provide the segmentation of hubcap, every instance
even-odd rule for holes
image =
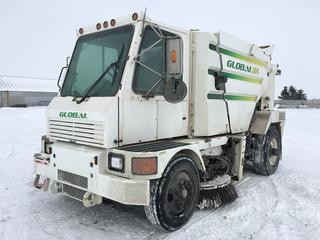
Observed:
[[[182,215],[188,211],[191,206],[192,199],[193,193],[193,187],[192,182],[189,175],[185,172],[181,172],[177,173],[170,182],[170,185],[168,190],[166,196],[167,201],[166,206],[168,213],[173,217],[177,217]]]
[[[272,138],[269,145],[269,161],[270,165],[275,166],[277,162],[279,153],[279,150],[277,140],[274,138]]]

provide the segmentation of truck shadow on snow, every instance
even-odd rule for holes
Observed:
[[[90,232],[94,235],[92,239],[99,239],[98,235],[105,235],[106,239],[113,238],[122,239],[147,239],[151,236],[156,235],[158,233],[165,236],[169,234],[152,226],[145,216],[144,208],[140,206],[135,206],[125,205],[106,199],[105,198],[102,204],[90,208],[86,208],[79,202],[62,195],[58,195],[55,199],[55,204],[50,201],[51,210],[55,212],[55,215],[52,220],[61,222],[70,229],[76,229],[81,239],[88,234],[79,234],[82,232]]]

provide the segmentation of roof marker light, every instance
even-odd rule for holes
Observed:
[[[84,31],[83,28],[80,28],[79,30],[79,34],[83,34]]]
[[[103,24],[103,27],[106,28],[108,27],[108,22],[106,20]]]
[[[112,27],[115,26],[116,22],[115,19],[112,19],[111,22],[110,22]]]
[[[133,21],[136,21],[138,18],[138,14],[137,13],[133,13],[132,18]]]
[[[96,24],[96,29],[99,30],[101,29],[101,24],[99,23]]]

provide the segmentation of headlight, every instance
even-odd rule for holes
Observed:
[[[118,171],[120,172],[124,172],[124,156],[119,154],[111,153],[109,153],[108,158],[108,166],[110,170]]]

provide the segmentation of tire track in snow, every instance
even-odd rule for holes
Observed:
[[[260,224],[260,226],[256,232],[254,234],[258,237],[261,233],[267,226],[270,222],[271,220],[272,222],[271,217],[274,213],[279,203],[279,192],[277,187],[272,177],[273,176],[269,176],[265,178],[267,179],[262,179],[264,180],[268,179],[268,180],[271,184],[272,185],[272,189],[274,192],[275,201],[270,211],[270,213],[265,214],[264,217],[264,222]],[[279,229],[277,229],[278,236],[280,234]],[[273,225],[277,226],[276,224]],[[266,197],[271,197],[269,196],[268,196]]]
[[[218,214],[228,207],[231,204],[228,204],[221,207],[217,209],[198,210],[196,211],[195,212],[188,223],[183,227],[175,232],[169,233],[165,232],[162,230],[157,230],[149,235],[143,239],[147,240],[160,239],[175,239],[175,235],[176,236],[183,234],[186,229],[196,225],[199,222],[205,220],[205,219],[210,217],[213,215]],[[259,178],[252,176],[246,176],[237,184],[236,185],[236,189],[239,190],[246,187],[248,184],[253,183],[259,183],[263,181],[263,178]]]
[[[216,224],[217,228],[221,227],[220,221],[225,220],[227,225],[234,218],[236,218],[238,223],[234,225],[231,224],[230,227],[233,227],[240,223],[240,224],[246,226],[236,230],[240,231],[240,235],[235,238],[240,239],[246,239],[251,238],[255,239],[264,228],[265,225],[269,223],[269,218],[276,210],[279,203],[278,198],[279,194],[275,183],[272,184],[271,177],[260,176],[248,171],[245,177],[236,187],[239,193],[239,198],[243,198],[245,202],[239,203],[235,202],[212,211],[205,210],[196,212],[187,225],[173,234],[167,235],[165,238],[171,239],[182,238],[187,234],[198,228],[197,226],[202,229],[202,225],[207,225],[209,234],[212,236],[216,236],[217,239],[236,239],[232,236],[225,237],[211,224]],[[275,200],[266,215],[261,207],[267,205],[264,202],[260,203],[260,199],[267,200],[269,196]],[[249,216],[254,216],[253,223],[251,217],[242,219],[246,222],[241,222],[243,210],[248,210]],[[250,199],[251,193],[254,193],[254,191],[258,191],[258,199]],[[272,195],[266,195],[264,198],[259,198],[265,194],[264,189],[266,187],[269,194],[272,189]],[[260,215],[263,216],[262,221],[255,221],[256,217]],[[204,235],[201,235],[202,238],[208,238]],[[259,228],[256,230],[252,230],[252,228]],[[228,219],[227,217],[230,213],[231,215]],[[237,215],[232,215],[234,212]],[[215,215],[217,217],[212,219]],[[250,211],[250,205],[252,209]],[[221,236],[219,237],[219,232]],[[249,208],[245,206],[249,206]]]

